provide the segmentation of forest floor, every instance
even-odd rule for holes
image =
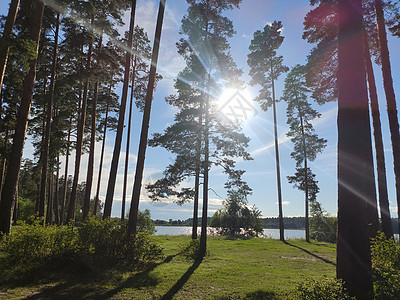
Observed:
[[[154,240],[164,248],[164,259],[150,264],[135,272],[115,269],[101,276],[73,275],[60,272],[56,274],[42,274],[42,279],[27,283],[0,283],[0,299],[291,299],[296,299],[295,292],[298,284],[312,280],[319,280],[325,277],[333,278],[335,274],[335,262],[336,250],[335,245],[323,243],[308,243],[303,240],[288,240],[285,244],[278,240],[255,238],[245,240],[237,239],[232,240],[218,237],[208,237],[208,254],[204,259],[196,261],[191,260],[180,254],[182,248],[189,244],[190,236],[153,236]]]

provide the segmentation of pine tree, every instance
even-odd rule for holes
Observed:
[[[373,292],[369,243],[368,222],[368,200],[375,192],[374,185],[371,136],[365,68],[363,54],[363,24],[361,0],[338,0],[339,31],[338,38],[338,70],[337,74],[338,100],[338,229],[337,252],[337,277],[343,280],[351,296],[366,297]]]
[[[281,180],[280,171],[278,133],[276,111],[276,104],[277,100],[275,94],[275,82],[281,74],[288,71],[287,67],[283,65],[283,57],[276,54],[285,37],[281,36],[282,26],[281,21],[275,21],[270,25],[266,25],[262,31],[259,30],[254,33],[254,37],[249,48],[251,52],[248,56],[248,64],[250,67],[251,85],[261,85],[261,90],[255,100],[260,102],[261,108],[266,111],[269,107],[273,107],[274,129],[275,158],[276,164],[278,199],[279,216],[280,240],[284,242],[284,235],[283,214],[282,203]]]
[[[291,140],[294,145],[294,150],[290,155],[296,162],[297,170],[301,168],[304,172],[303,177],[304,182],[301,186],[305,193],[305,219],[306,241],[310,243],[309,212],[309,186],[308,173],[310,172],[308,163],[315,160],[317,153],[321,152],[326,145],[326,140],[317,136],[311,122],[314,118],[319,118],[320,114],[316,110],[312,108],[310,103],[308,103],[308,91],[305,80],[306,72],[305,66],[297,65],[291,69],[285,80],[285,89],[282,97],[287,103],[287,123],[290,127],[289,131],[287,135]]]
[[[23,92],[13,139],[13,143],[4,184],[2,191],[0,203],[0,232],[7,234],[9,234],[11,229],[11,222],[13,214],[14,205],[16,198],[18,177],[21,163],[28,119],[30,111],[36,73],[37,58],[30,61],[30,67],[29,71],[26,75],[24,82]],[[38,50],[44,7],[43,1],[32,1],[32,8],[30,32],[30,38],[32,43],[36,45],[36,54]]]

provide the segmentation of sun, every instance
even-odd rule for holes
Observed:
[[[237,122],[244,123],[257,113],[252,104],[252,97],[247,89],[240,89],[226,88],[221,94],[216,103],[216,108],[218,113],[229,120],[233,122]]]

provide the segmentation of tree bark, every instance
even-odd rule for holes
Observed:
[[[0,168],[0,194],[1,196],[1,192],[3,185],[3,181],[4,175],[6,168],[6,161],[7,161],[6,157],[4,157],[1,159]],[[8,145],[9,134],[9,130],[7,128],[6,131],[4,141],[3,149],[6,149]],[[0,200],[1,202],[1,197]]]
[[[97,212],[97,208],[99,204],[99,197],[101,180],[102,174],[103,162],[104,158],[105,144],[107,128],[108,118],[109,104],[107,101],[106,108],[106,112],[103,137],[102,146],[101,152],[99,169],[97,185],[95,200],[94,205],[93,215],[96,216]],[[111,94],[111,83],[110,85],[109,94]]]
[[[37,58],[29,62],[29,70],[25,77],[23,85],[23,92],[18,114],[10,157],[4,184],[3,186],[0,204],[0,233],[9,234],[11,229],[11,223],[17,190],[19,174],[23,152],[24,143],[33,93],[36,74]],[[44,6],[43,2],[37,0],[33,2],[32,17],[30,32],[30,39],[36,46],[36,53],[38,52],[38,48],[40,36]]]
[[[119,159],[121,148],[124,125],[126,108],[127,97],[129,85],[131,64],[133,38],[135,17],[136,5],[136,0],[132,0],[132,6],[131,11],[129,32],[128,43],[127,47],[130,50],[126,52],[125,61],[125,68],[124,79],[119,116],[117,131],[116,135],[114,148],[109,177],[107,190],[104,210],[103,219],[110,218],[111,214],[113,200],[118,166]]]
[[[47,190],[48,192],[47,198],[48,198],[46,213],[46,225],[52,225],[53,215],[53,197],[52,199],[53,193],[53,172],[50,172],[47,182],[48,186]]]
[[[371,196],[376,193],[373,189],[373,172],[372,149],[368,101],[363,50],[363,40],[362,36],[363,22],[361,0],[339,0],[338,5],[339,28],[338,45],[338,71],[337,76],[338,88],[338,214],[337,267],[337,277],[343,280],[350,294],[359,298],[371,296],[373,292],[368,227],[368,204],[371,200]]]
[[[278,200],[279,220],[280,240],[285,242],[284,233],[283,212],[282,201],[281,180],[280,171],[279,148],[277,128],[276,104],[275,93],[274,81],[272,78],[272,104],[273,108],[274,130],[274,138],[275,152],[276,164],[277,184]],[[271,74],[273,74],[272,65],[271,66]]]
[[[385,162],[384,145],[383,147],[382,133],[378,100],[374,74],[371,59],[370,51],[367,38],[367,35],[364,29],[363,37],[364,35],[364,42],[365,60],[368,82],[370,102],[370,106],[373,124],[373,131],[374,137],[377,168],[379,198],[379,200],[381,218],[382,222],[382,230],[385,234],[387,238],[393,237],[393,231],[390,214],[388,197],[386,173]]]
[[[57,159],[56,176],[56,180],[54,190],[55,188],[53,202],[55,220],[55,224],[60,225],[61,225],[60,223],[59,204],[59,181],[59,171],[60,169],[59,164],[60,166],[59,159],[59,155],[58,153]]]
[[[89,214],[90,206],[90,200],[93,180],[94,162],[95,155],[96,131],[96,121],[97,107],[98,95],[99,83],[97,80],[95,83],[93,101],[92,106],[93,104],[92,110],[91,129],[90,148],[88,166],[86,181],[85,196],[83,211],[83,219],[85,220]],[[102,47],[103,37],[103,32],[101,34],[98,47],[98,51],[100,52]]]
[[[149,76],[149,80],[147,88],[141,133],[138,152],[134,186],[128,224],[128,233],[131,235],[136,235],[138,211],[144,167],[145,157],[148,140],[148,132],[150,120],[151,106],[152,104],[155,81],[159,50],[162,28],[166,0],[160,0],[153,49]]]
[[[20,0],[11,0],[10,6],[3,33],[3,35],[0,41],[0,94],[2,90],[3,80],[7,63],[8,56],[9,52],[9,41],[8,41],[11,37],[16,18],[20,2]]]
[[[127,183],[128,171],[129,163],[130,141],[131,130],[132,122],[132,118],[134,94],[134,89],[136,70],[136,54],[135,56],[133,69],[133,73],[131,87],[131,94],[129,108],[128,127],[127,138],[126,147],[125,160],[124,175],[123,190],[122,201],[121,216],[121,220],[125,220],[125,211],[126,199]]]
[[[75,165],[74,175],[69,204],[68,210],[67,217],[66,221],[74,220],[75,216],[75,212],[77,197],[77,190],[79,178],[80,165],[81,161],[82,151],[84,134],[84,130],[86,117],[87,102],[89,85],[89,80],[87,77],[85,80],[83,95],[82,105],[80,111],[80,115],[78,123],[77,134]],[[93,44],[94,43],[90,42],[88,51],[87,56],[87,61],[86,70],[89,71],[91,64],[93,48]],[[93,12],[91,23],[91,30],[93,30],[94,22],[94,14]]]
[[[304,170],[305,190],[305,233],[306,241],[310,243],[310,237],[309,218],[309,199],[308,182],[308,170],[307,151],[306,142],[304,130],[303,117],[301,111],[299,107],[300,121],[303,147],[304,163]]]
[[[202,122],[203,110],[201,103],[200,105],[199,128],[196,144],[196,159],[195,182],[195,192],[194,203],[193,214],[192,235],[192,239],[197,239],[198,217],[198,206],[200,190],[200,183],[201,151],[201,142],[202,132],[203,120]]]
[[[67,192],[68,176],[68,170],[70,151],[70,142],[72,126],[72,117],[71,115],[68,133],[67,142],[67,148],[65,165],[64,178],[63,189],[61,202],[60,217],[60,224],[64,224],[65,216],[65,208]]]
[[[375,8],[378,31],[378,36],[380,49],[382,69],[384,88],[386,96],[388,117],[391,136],[393,158],[394,162],[394,167],[396,190],[396,195],[398,210],[398,220],[399,232],[400,230],[400,137],[398,117],[397,107],[391,72],[391,67],[386,32],[383,8],[382,0],[375,0]]]
[[[59,31],[60,17],[60,13],[57,13],[57,18],[54,39],[53,53],[52,62],[50,84],[49,90],[47,96],[48,97],[46,118],[44,138],[42,150],[42,159],[41,184],[39,201],[39,207],[43,206],[46,200],[46,189],[47,175],[49,167],[49,150],[51,134],[51,129],[53,109],[54,95],[54,90],[56,77],[57,59],[58,45]],[[43,216],[41,212],[45,212],[39,209],[39,217]],[[49,202],[51,201],[49,198]],[[42,203],[43,205],[40,205]]]

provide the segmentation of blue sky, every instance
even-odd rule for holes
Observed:
[[[224,14],[231,19],[237,33],[230,41],[232,55],[239,68],[243,70],[243,78],[248,88],[248,99],[257,95],[257,87],[253,88],[248,86],[249,79],[247,61],[248,48],[254,32],[263,28],[266,24],[275,20],[282,20],[284,41],[278,53],[284,57],[284,63],[289,67],[306,62],[307,55],[312,46],[302,39],[304,17],[310,9],[309,0],[244,0],[240,7]],[[262,212],[263,216],[278,216],[272,115],[272,111],[262,112],[256,103],[251,104],[258,112],[245,123],[244,131],[251,139],[249,150],[255,160],[244,162],[238,162],[238,167],[247,171],[244,178],[253,190],[253,194],[248,199],[250,205],[256,205]],[[163,77],[156,90],[151,118],[150,133],[161,132],[173,121],[175,110],[164,102],[164,98],[174,92],[173,81],[178,73],[184,66],[184,61],[177,53],[175,45],[179,38],[180,20],[186,12],[187,4],[185,0],[167,0],[165,21],[162,36],[158,71]],[[336,103],[329,103],[323,106],[314,105],[316,109],[322,113],[321,119],[317,120],[314,125],[318,134],[328,140],[327,147],[310,166],[316,174],[320,189],[318,199],[329,213],[335,215],[337,208],[336,150],[337,143]],[[284,102],[277,104],[278,116],[278,131],[280,142],[281,176],[284,204],[283,209],[284,216],[304,216],[304,195],[287,183],[286,176],[294,174],[295,162],[289,157],[293,146],[286,136],[287,128],[286,121],[286,106]],[[147,199],[146,191],[142,191],[140,209],[150,208],[153,218],[166,219],[184,219],[192,217],[192,202],[181,207],[169,201],[153,203]],[[386,107],[383,95],[380,69],[376,67],[377,86],[379,91],[384,140],[386,156],[390,204],[395,209],[394,181],[389,130],[385,111]],[[145,167],[144,183],[151,182],[160,177],[163,170],[173,159],[173,155],[160,148],[148,148]],[[158,0],[138,0],[137,9],[137,24],[145,28],[152,40],[158,7]],[[217,169],[210,172],[210,187],[216,191],[217,195],[210,191],[209,215],[222,206],[226,192],[223,188],[226,176]],[[130,159],[128,201],[131,195],[142,115],[135,110]],[[395,54],[400,47],[400,40],[390,36],[389,44],[396,95],[399,99],[400,65],[400,58]],[[105,196],[114,140],[114,136],[111,132],[107,137],[107,144],[101,191],[101,196]],[[125,152],[121,156],[112,215],[119,216],[121,209],[123,167]],[[276,84],[276,96],[281,97],[285,75],[281,75]],[[86,173],[87,155],[82,159],[81,180],[83,181]],[[32,147],[28,139],[26,145],[24,156],[31,157]],[[9,1],[3,1],[0,5],[0,14],[6,13]],[[96,144],[96,174],[98,170],[100,144]],[[73,158],[69,168],[71,175],[73,171]],[[184,184],[189,186],[194,183],[190,181]],[[126,149],[124,141],[121,149]]]

